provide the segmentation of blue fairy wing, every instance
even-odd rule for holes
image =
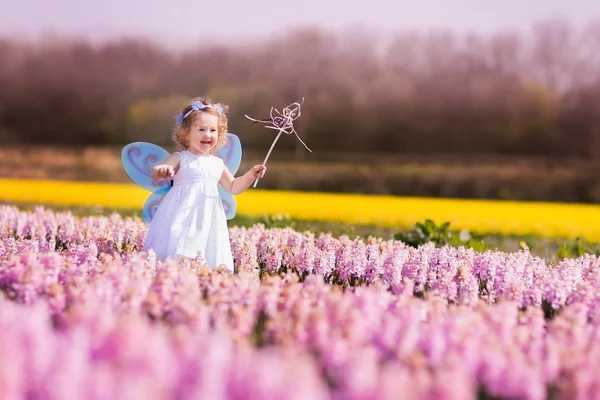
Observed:
[[[148,223],[150,223],[154,216],[156,211],[158,208],[165,194],[166,193],[161,193],[155,192],[150,195],[147,199],[143,207],[142,212],[143,219]]]
[[[128,175],[134,182],[150,192],[154,192],[164,194],[170,190],[172,182],[166,179],[159,181],[152,180],[150,173],[151,168],[158,163],[166,159],[169,154],[169,152],[159,146],[145,142],[134,142],[125,146],[122,151],[122,162],[125,170]]]
[[[230,133],[226,134],[228,144],[218,149],[215,155],[223,160],[226,166],[230,172],[234,175],[237,171],[241,163],[242,155],[242,149],[240,140],[236,134]]]
[[[227,133],[227,145],[222,147],[217,150],[216,155],[224,161],[225,165],[230,172],[235,175],[239,168],[241,163],[242,151],[241,143],[237,135],[231,133]],[[225,210],[226,216],[228,220],[233,219],[236,213],[236,203],[234,197],[219,184],[218,188],[223,205]]]
[[[234,197],[228,192],[219,184],[218,188],[222,203],[224,207],[225,213],[228,220],[233,219],[236,213],[236,203]]]

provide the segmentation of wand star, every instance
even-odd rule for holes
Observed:
[[[295,134],[297,138],[304,146],[308,151],[312,152],[304,142],[300,138],[295,130],[293,123],[301,114],[301,106],[304,101],[304,97],[300,103],[295,102],[282,109],[281,113],[277,108],[271,107],[270,114],[270,119],[255,119],[245,115],[249,120],[253,121],[253,124],[259,122],[271,125],[265,125],[266,128],[278,130],[279,132],[277,136],[274,140],[269,150],[263,163],[265,165],[277,141],[282,133],[291,134]],[[259,180],[258,179],[253,183],[255,188]],[[274,116],[275,111],[278,115]]]

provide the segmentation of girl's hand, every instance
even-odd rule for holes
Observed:
[[[153,178],[158,179],[166,178],[175,176],[174,175],[174,169],[172,166],[166,165],[159,165],[152,168],[152,172]]]
[[[258,179],[263,178],[266,172],[266,166],[262,165],[255,165],[255,166],[251,168],[248,172],[253,178],[254,179]]]

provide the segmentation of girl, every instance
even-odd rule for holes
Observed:
[[[229,107],[219,104],[214,104],[207,99],[196,98],[179,114],[172,138],[181,150],[169,155],[164,162],[153,167],[151,173],[154,180],[173,177],[173,186],[162,200],[151,222],[144,246],[148,250],[153,249],[160,261],[170,256],[197,259],[212,268],[223,266],[233,273],[233,262],[226,216],[218,191],[218,182],[231,194],[236,195],[246,190],[255,179],[264,177],[266,169],[265,165],[256,165],[242,176],[235,178],[226,167],[222,159],[213,155],[216,149],[225,144],[228,127],[227,111]]]

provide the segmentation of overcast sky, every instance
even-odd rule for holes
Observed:
[[[358,25],[380,32],[409,29],[448,28],[460,31],[488,32],[506,28],[528,29],[535,20],[564,17],[576,25],[600,19],[600,0],[349,0],[297,0],[293,1],[259,0],[233,0],[221,2],[214,0],[30,0],[9,1],[5,0],[0,12],[0,34],[7,36],[19,35],[34,39],[51,31],[64,36],[84,35],[96,39],[125,35],[147,36],[171,44],[191,44],[202,38],[228,40],[239,38],[258,37],[282,32],[288,27],[313,25],[336,30]]]

